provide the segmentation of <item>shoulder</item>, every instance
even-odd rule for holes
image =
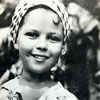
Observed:
[[[18,79],[16,78],[14,79],[13,79],[0,86],[0,100],[9,100],[7,98],[9,94],[9,91],[15,92],[14,91],[16,88],[18,83]]]
[[[72,93],[66,89],[65,88],[62,92],[63,96],[67,99],[64,100],[78,100],[78,98]]]
[[[59,81],[58,84],[57,84],[54,86],[53,86],[44,93],[39,100],[45,100],[44,98],[46,98],[46,100],[73,100],[78,100],[76,96],[63,87],[61,83]]]
[[[70,92],[62,86],[63,85],[59,82],[56,89],[56,92],[59,99],[60,100],[64,99],[65,100],[79,100],[77,98],[74,94]]]
[[[3,88],[1,88],[0,91],[0,100],[7,100],[7,95],[9,94],[7,90]]]
[[[18,85],[18,83],[19,77],[17,77],[7,82],[1,86],[1,88],[5,88],[5,89],[13,91]]]

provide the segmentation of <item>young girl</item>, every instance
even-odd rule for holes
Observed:
[[[8,82],[1,86],[0,95],[0,100],[77,100],[75,96],[63,87],[60,82],[56,82],[51,79],[51,72],[50,70],[59,63],[59,60],[62,55],[65,54],[66,50],[65,51],[66,45],[65,46],[68,33],[68,15],[63,5],[59,1],[53,0],[21,0],[16,9],[12,19],[11,30],[11,35],[13,38],[13,42],[15,47],[19,52],[23,65],[23,70],[22,75]]]

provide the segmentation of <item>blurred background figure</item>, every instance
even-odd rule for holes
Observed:
[[[15,64],[18,60],[18,56],[15,56],[15,55],[17,52],[16,50],[16,53],[14,52],[15,50],[11,45],[11,44],[8,38],[9,34],[9,30],[10,32],[9,28],[11,21],[12,14],[16,5],[18,1],[19,0],[14,1],[16,0],[9,0],[11,1],[7,0],[0,0],[0,84],[2,84],[7,81],[13,78],[18,74],[16,72],[16,74],[12,71],[14,71],[14,67],[12,67],[14,63]],[[16,69],[18,67],[15,67],[15,71]]]
[[[98,43],[99,43],[98,35],[99,33],[99,22],[96,18],[95,19],[91,13],[79,5],[73,2],[70,2],[68,6],[69,15],[71,27],[73,37],[71,46],[70,47],[69,53],[66,55],[70,57],[70,58],[66,60],[66,66],[69,66],[69,69],[67,70],[69,73],[70,74],[66,76],[72,76],[67,78],[67,82],[70,90],[75,93],[79,100],[89,100],[90,96],[89,86],[91,81],[94,82],[95,73],[96,73],[98,69],[97,68],[97,58],[96,60],[97,54],[97,49],[99,45]],[[76,9],[73,9],[74,8]]]
[[[97,6],[100,1],[96,0],[92,2],[91,0],[86,0],[88,1],[82,0],[69,0],[66,1],[62,1],[65,3],[66,7],[69,12],[69,16],[71,29],[72,33],[71,40],[71,44],[69,45],[69,49],[67,54],[66,55],[65,59],[66,59],[66,63],[65,64],[67,68],[66,70],[68,74],[66,75],[66,79],[65,79],[69,89],[72,92],[80,99],[78,100],[96,100],[100,99],[99,96],[99,92],[96,86],[99,83],[97,78],[95,75],[98,71],[100,67],[98,62],[100,62],[99,57],[100,59],[98,51],[100,46],[99,44],[100,38],[99,40],[100,28],[100,16],[99,14],[100,8],[98,7]],[[67,60],[66,58],[70,57]]]

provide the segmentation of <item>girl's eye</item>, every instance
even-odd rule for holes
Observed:
[[[27,32],[25,35],[29,37],[31,39],[35,39],[40,35],[38,33],[34,32]]]
[[[51,42],[57,42],[61,41],[61,38],[59,36],[53,35],[49,35],[48,38]]]

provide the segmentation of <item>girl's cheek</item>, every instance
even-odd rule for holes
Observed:
[[[53,53],[55,54],[56,53],[61,53],[62,47],[62,45],[51,45],[53,46],[49,46],[49,50]]]

